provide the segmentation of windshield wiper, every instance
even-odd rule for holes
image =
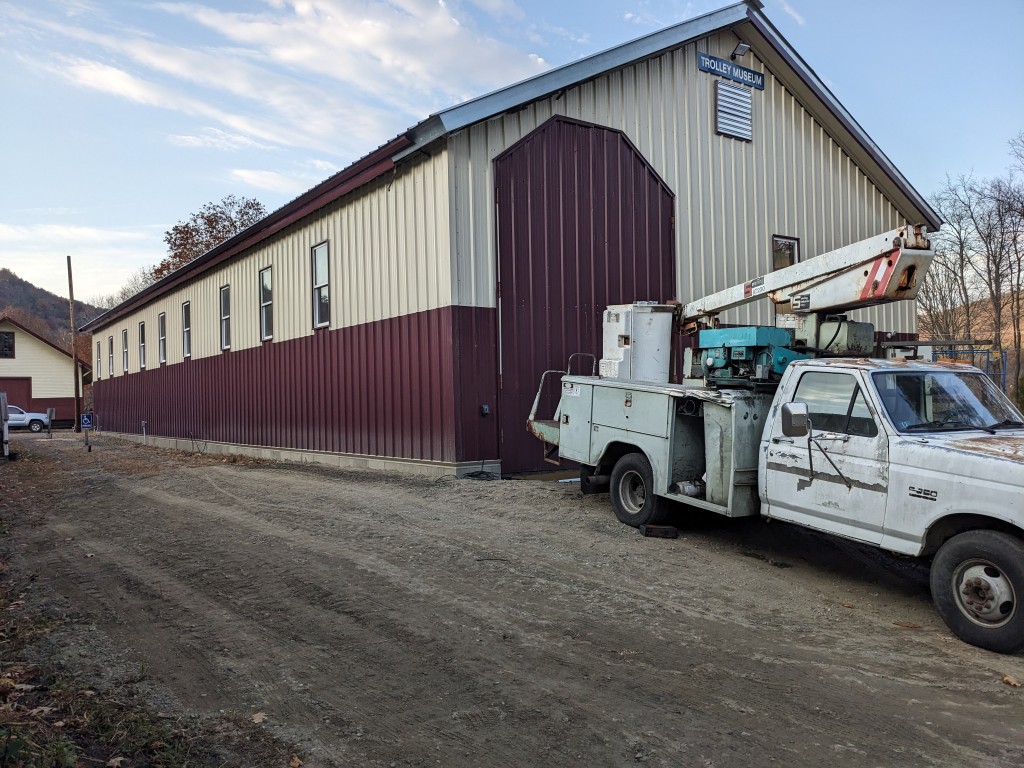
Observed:
[[[1004,420],[987,425],[989,429],[1017,428],[1024,427],[1024,422],[1012,419],[1004,419]]]
[[[991,434],[995,434],[995,430],[989,426],[977,425],[962,421],[950,419],[945,420],[939,420],[909,425],[903,431],[924,431],[931,430],[944,431],[967,430],[977,429],[989,432]]]

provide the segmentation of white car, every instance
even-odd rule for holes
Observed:
[[[46,414],[39,413],[27,412],[21,408],[13,405],[8,405],[8,411],[9,419],[8,426],[11,428],[27,428],[33,432],[39,432],[50,424]]]

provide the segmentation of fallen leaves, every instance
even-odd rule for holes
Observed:
[[[1007,685],[1016,688],[1020,688],[1022,685],[1019,679],[1014,676],[1010,674],[1004,674],[1002,678],[1002,682]]]
[[[253,723],[260,724],[266,720],[268,716],[265,712],[258,712],[251,716],[251,720]]]
[[[125,762],[126,758],[121,756],[110,759],[106,764],[106,768],[121,768],[122,764]]]
[[[894,621],[893,624],[900,627],[910,629],[917,629],[922,627],[922,625],[913,622],[907,621]]]
[[[298,756],[293,754],[290,759],[288,764],[288,768],[300,768],[303,766],[303,762]]]

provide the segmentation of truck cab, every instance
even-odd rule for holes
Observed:
[[[793,362],[782,380],[761,443],[759,462],[760,496],[764,516],[798,523],[910,555],[931,554],[941,543],[941,532],[957,526],[951,521],[985,517],[988,526],[1024,526],[1024,518],[1016,503],[1024,483],[1024,418],[983,372],[971,366],[898,360],[835,359]],[[803,404],[809,418],[805,437],[788,436],[783,429],[784,412],[793,402]]]

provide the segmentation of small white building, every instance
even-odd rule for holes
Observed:
[[[76,416],[74,376],[74,360],[71,354],[9,317],[0,316],[0,391],[6,392],[8,403],[28,411],[45,413],[50,406],[56,409],[56,418],[60,420],[74,420]],[[80,361],[79,376],[79,392],[86,380],[89,365]]]
[[[131,434],[147,433],[166,443],[363,466],[396,466],[436,474],[486,469],[510,472],[543,467],[541,446],[524,428],[540,373],[564,367],[571,352],[601,353],[600,320],[605,305],[641,300],[694,299],[775,269],[914,221],[937,228],[941,220],[769,21],[760,2],[749,0],[701,16],[432,115],[237,236],[90,323],[96,345],[94,402],[100,428]],[[880,331],[910,336],[916,331],[914,306],[886,306],[868,314]],[[747,307],[722,316],[723,323],[771,322],[770,307]]]

